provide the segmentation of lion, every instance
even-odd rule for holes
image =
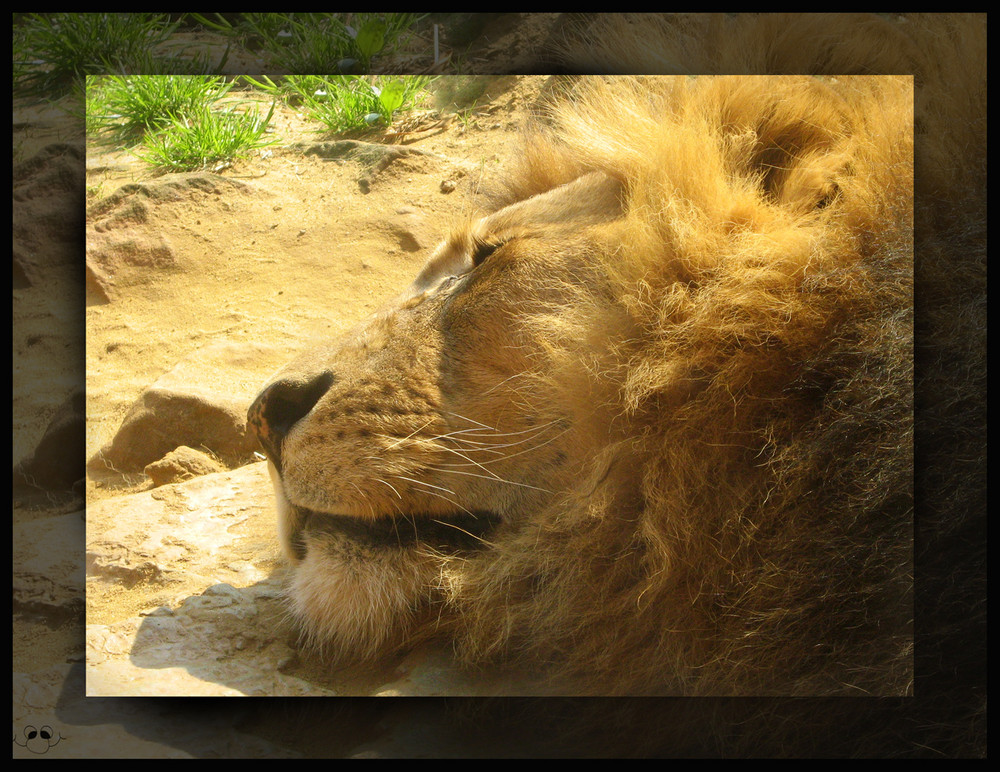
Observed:
[[[309,643],[340,658],[371,659],[430,638],[450,640],[461,662],[531,663],[562,693],[618,695],[908,695],[912,691],[913,97],[912,79],[904,76],[581,78],[553,110],[550,129],[527,137],[522,162],[484,213],[445,237],[407,290],[345,337],[301,356],[276,375],[253,402],[247,419],[267,455],[279,509],[280,540],[292,565],[289,604]]]

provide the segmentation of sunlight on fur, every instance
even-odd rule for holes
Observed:
[[[308,642],[341,657],[371,657],[429,634],[450,638],[463,661],[531,662],[569,694],[908,695],[912,688],[912,474],[913,80],[907,76],[676,77],[576,79],[545,126],[526,135],[522,162],[494,193],[491,212],[449,236],[402,298],[343,339],[292,363],[262,392],[249,417],[275,467],[286,551],[296,562],[289,597]]]

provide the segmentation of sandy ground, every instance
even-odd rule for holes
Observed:
[[[407,146],[423,153],[398,159],[370,178],[361,164],[306,155],[289,144],[322,141],[316,126],[291,109],[280,109],[273,124],[279,144],[219,172],[214,193],[185,189],[180,200],[149,202],[140,222],[116,222],[113,231],[116,244],[165,244],[164,258],[159,261],[136,253],[120,255],[107,304],[89,301],[86,313],[87,457],[92,458],[114,435],[132,404],[158,377],[202,347],[222,340],[234,345],[256,343],[287,348],[288,359],[304,347],[336,337],[405,287],[422,265],[436,236],[474,210],[475,193],[484,177],[501,167],[514,133],[550,79],[536,77],[504,78],[477,84],[440,80],[425,106],[428,111],[447,110],[456,87],[486,88],[469,120],[452,119],[446,127],[402,136]],[[87,156],[87,193],[90,206],[128,182],[161,182],[134,156],[89,142]],[[144,474],[91,474],[87,482],[87,503],[151,488]],[[88,620],[114,620],[121,592],[88,596]],[[262,361],[259,377],[262,386],[276,365]],[[385,143],[384,131],[361,138]],[[90,224],[87,233],[92,242],[102,236]],[[435,111],[416,126],[436,124]]]
[[[86,459],[115,434],[124,415],[143,389],[192,352],[216,341],[271,344],[293,352],[349,328],[410,282],[439,233],[475,209],[474,195],[480,181],[499,168],[512,148],[510,139],[550,79],[501,76],[442,76],[424,110],[464,111],[444,129],[391,139],[428,153],[394,161],[362,190],[363,169],[288,150],[286,145],[324,139],[294,110],[278,110],[273,124],[279,143],[269,151],[215,172],[232,187],[219,197],[194,197],[150,210],[150,219],[135,231],[140,239],[163,239],[174,259],[166,271],[128,264],[116,279],[111,303],[87,303],[83,280],[85,213],[124,184],[157,181],[147,168],[127,153],[86,142],[73,98],[53,103],[14,101],[12,155],[16,172],[44,153],[55,151],[54,178],[45,178],[46,169],[26,168],[21,194],[15,178],[12,431],[13,464],[30,458],[69,395],[86,388]],[[408,754],[425,745],[449,754],[465,740],[435,739],[441,710],[405,701],[333,703],[330,707],[343,730],[316,736],[272,701],[244,710],[222,709],[193,722],[183,703],[88,700],[83,696],[84,622],[92,617],[110,622],[135,613],[135,597],[110,591],[93,597],[88,610],[84,598],[85,507],[150,489],[144,476],[89,475],[71,490],[36,490],[15,484],[13,500],[15,592],[12,662],[14,675],[15,757],[38,755],[22,738],[28,724],[51,724],[74,740],[43,751],[49,756],[218,754],[217,738],[229,737],[235,727],[307,754],[349,754],[378,736],[376,755]],[[450,56],[459,55],[465,72],[531,72],[538,51],[551,43],[569,19],[560,14],[498,15],[470,15],[473,28],[442,39],[443,71],[454,68]],[[37,567],[39,557],[70,561],[49,603],[20,602],[16,577],[24,570],[45,582],[57,571]],[[431,50],[429,33],[416,42],[414,61],[401,61],[398,72],[426,72]],[[261,62],[236,50],[229,56],[228,72],[263,73]],[[402,244],[398,218],[401,209],[421,245]],[[235,756],[273,752],[241,741],[230,749]],[[206,49],[218,41],[183,41]],[[262,385],[270,367],[258,373]]]
[[[173,270],[153,281],[139,269],[111,304],[85,307],[81,280],[83,245],[75,242],[67,252],[73,263],[36,264],[32,285],[18,289],[17,236],[15,232],[15,287],[13,307],[13,462],[33,451],[60,404],[86,377],[88,422],[86,446],[89,456],[113,435],[129,406],[142,390],[186,355],[215,340],[283,342],[289,353],[347,328],[404,285],[420,266],[426,251],[403,250],[389,220],[404,206],[418,211],[431,231],[466,213],[480,174],[499,167],[509,150],[513,130],[545,82],[498,80],[495,97],[479,103],[494,109],[464,125],[456,120],[442,133],[417,140],[412,146],[442,154],[448,161],[434,164],[426,157],[404,159],[388,167],[365,194],[359,189],[359,170],[276,148],[268,158],[256,157],[218,173],[250,189],[211,201],[190,199],[156,215],[150,231],[165,235],[177,259]],[[226,701],[217,713],[233,713],[238,705],[274,705],[290,712],[276,730],[272,715],[251,712],[242,727],[280,743],[330,755],[330,739],[348,750],[378,730],[391,702],[433,718],[432,700],[330,702],[330,735],[321,738],[281,701]],[[12,660],[15,675],[55,672],[62,666],[79,669],[83,658],[83,608],[70,604],[58,612],[19,605],[15,598]],[[82,222],[85,209],[123,183],[147,179],[146,169],[122,153],[94,153],[86,158],[86,196],[81,173],[55,203],[51,221]],[[58,106],[15,106],[13,143],[15,167],[54,142],[83,147],[79,121]],[[27,493],[15,491],[13,561],[17,568],[25,547],[46,532],[44,526],[83,512],[84,494]],[[185,730],[163,730],[180,738],[192,722],[215,728],[208,713],[191,712],[192,701],[161,701],[148,708],[126,700],[138,717],[133,725],[114,710],[115,701],[103,700],[110,717],[102,720],[92,705],[83,710],[87,721],[117,723],[126,730],[161,741],[159,713],[182,712]],[[85,485],[87,499],[103,502],[149,486],[141,477],[118,480],[89,477]],[[277,124],[287,143],[312,138],[295,112],[281,112]],[[491,69],[497,72],[531,72],[515,60],[519,49],[498,36],[493,50],[512,54]],[[54,681],[46,696],[28,706],[52,720],[56,696],[61,701],[72,690]],[[109,597],[98,609],[111,620],[128,612]],[[540,25],[520,40],[542,44],[553,38]],[[439,185],[448,178],[457,183],[454,191],[445,194]],[[83,560],[83,528],[75,542]],[[45,676],[39,676],[29,688],[38,692]],[[170,739],[171,747],[185,748],[183,741]],[[15,229],[23,223],[15,206]],[[15,686],[15,712],[21,706]],[[65,753],[79,756],[77,745]]]
[[[416,115],[414,133],[390,138],[376,132],[359,139],[374,143],[400,143],[419,152],[397,159],[376,173],[358,162],[324,159],[292,145],[325,141],[315,125],[293,109],[278,109],[273,123],[278,144],[214,173],[214,194],[194,186],[170,201],[148,200],[142,217],[117,217],[111,230],[94,228],[96,221],[123,213],[104,209],[102,203],[124,185],[136,183],[152,188],[165,181],[127,151],[87,140],[85,201],[75,179],[51,197],[51,217],[77,223],[87,211],[88,248],[102,238],[138,247],[118,249],[114,274],[105,285],[111,302],[95,296],[93,284],[81,298],[81,254],[64,250],[72,264],[45,265],[39,254],[25,257],[33,283],[14,293],[14,462],[32,453],[58,407],[86,371],[86,458],[91,459],[114,436],[131,406],[146,388],[181,361],[213,343],[277,346],[290,358],[299,350],[339,335],[393,297],[412,280],[436,242],[451,225],[476,212],[479,187],[494,177],[515,148],[514,135],[559,80],[543,76],[476,77],[441,77]],[[115,625],[161,600],[108,582],[87,582],[85,602],[81,580],[77,599],[54,608],[15,604],[14,673],[48,672],[83,662],[81,622],[85,607],[86,624]],[[89,469],[83,488],[73,493],[14,492],[15,567],[38,559],[34,533],[51,534],[54,522],[83,520],[84,499],[92,512],[103,502],[152,489],[152,482],[142,473],[119,475]],[[74,122],[58,109],[34,107],[26,111],[17,149],[25,161],[54,142],[73,142]],[[298,676],[352,694],[352,684],[330,683],[307,665]],[[354,675],[359,694],[386,676],[363,669]],[[276,366],[273,360],[263,363],[244,388],[262,386]],[[261,543],[269,539],[280,571],[276,534],[263,533]],[[78,540],[68,535],[69,553],[77,542],[83,564],[83,529]],[[460,109],[445,126],[419,130]],[[160,259],[142,250],[151,243],[164,247]],[[39,194],[34,211],[50,201]],[[244,91],[233,99],[253,98]]]

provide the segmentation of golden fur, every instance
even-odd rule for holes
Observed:
[[[746,694],[907,693],[911,675],[911,510],[912,96],[909,79],[683,78],[614,84],[583,84],[560,121],[563,142],[534,155],[525,176],[558,179],[555,169],[599,169],[624,184],[625,212],[596,258],[609,284],[606,297],[576,297],[551,318],[535,320],[549,349],[542,378],[553,403],[573,406],[583,416],[597,394],[611,436],[580,451],[591,463],[576,490],[467,582],[466,593],[479,592],[470,637],[477,651],[499,651],[513,639],[543,660],[557,662],[588,690],[621,693]],[[490,613],[491,596],[520,601],[519,615]],[[595,325],[605,349],[593,353]]]
[[[570,693],[726,695],[911,694],[913,674],[912,473],[913,91],[909,76],[582,80],[555,114],[555,130],[537,135],[527,144],[523,167],[496,198],[496,211],[449,237],[398,303],[344,340],[295,362],[263,392],[250,416],[280,473],[275,485],[286,516],[286,547],[296,564],[292,602],[311,640],[345,655],[368,656],[426,635],[448,635],[468,660],[525,658]],[[935,145],[945,122],[976,108],[977,89],[921,97],[917,142],[924,149],[924,246],[965,220],[945,203],[970,144]],[[743,68],[846,72],[844,48],[812,52],[780,44],[780,22],[763,17],[725,52]],[[931,68],[933,46],[885,46],[887,58]],[[658,51],[699,61],[692,48],[706,31],[689,31]],[[389,520],[397,539],[369,535],[357,524]],[[873,20],[857,50],[890,33]],[[446,532],[472,522],[485,526],[455,543]],[[951,38],[979,39],[958,25]]]
[[[533,142],[497,205],[503,207],[580,178],[584,196],[550,196],[535,212],[544,222],[503,245],[536,238],[539,272],[506,271],[520,289],[530,277],[545,297],[535,306],[515,291],[464,321],[485,325],[494,311],[511,311],[469,350],[487,365],[515,332],[521,349],[471,388],[492,398],[471,402],[493,417],[453,429],[453,437],[475,438],[498,418],[554,416],[566,461],[576,464],[557,493],[521,519],[487,531],[488,549],[421,549],[430,591],[395,628],[394,643],[431,626],[471,658],[524,656],[566,677],[567,691],[595,693],[918,695],[900,700],[694,700],[550,702],[527,711],[518,731],[559,738],[573,753],[755,755],[985,755],[985,15],[766,15],[618,16],[599,18],[570,59],[569,69],[680,73],[830,73],[827,79],[686,79],[636,85],[581,85],[552,135]],[[915,73],[920,432],[917,611],[921,629],[914,673],[912,650],[911,154],[908,77],[838,77],[847,73]],[[315,373],[342,369],[345,355],[363,367],[355,338],[292,366],[277,382],[297,408],[267,412],[269,390],[250,412],[269,451],[281,463],[283,431],[299,419],[307,425]],[[475,227],[449,240],[410,292],[433,290],[436,273],[469,271],[469,258],[491,234]],[[422,366],[446,364],[433,325],[406,361]],[[524,452],[512,471],[544,483],[555,466]],[[344,535],[341,525],[327,533],[308,516],[305,553]],[[305,624],[318,636],[333,632],[300,601]],[[573,255],[584,257],[562,276],[552,266]],[[355,559],[373,567],[362,533]],[[313,410],[337,416],[333,403],[319,399]],[[329,560],[325,568],[338,574],[350,561]],[[570,227],[550,222],[561,207]],[[496,245],[482,264],[505,255]]]
[[[279,497],[289,502],[288,551],[298,561],[291,592],[295,611],[312,641],[347,655],[370,656],[428,630],[451,635],[468,659],[528,657],[573,691],[619,694],[906,694],[911,680],[912,90],[909,77],[680,78],[580,82],[559,111],[555,136],[537,136],[507,205],[449,237],[403,299],[341,342],[285,369],[254,411],[263,438],[284,421],[288,431],[266,443],[280,472]],[[419,534],[411,544],[357,544],[323,515],[369,520],[392,519],[400,532],[461,513],[498,520],[473,549]],[[322,382],[291,421],[279,407],[295,400],[288,384]]]

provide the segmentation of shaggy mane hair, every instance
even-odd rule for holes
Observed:
[[[600,262],[609,286],[560,289],[578,296],[557,314],[533,322],[548,347],[549,366],[538,387],[583,414],[596,393],[618,439],[596,455],[592,472],[516,540],[500,541],[470,568],[457,599],[463,614],[465,652],[475,660],[494,652],[523,651],[589,691],[607,694],[909,694],[912,687],[912,323],[913,242],[912,81],[909,77],[678,77],[580,82],[553,116],[554,130],[536,136],[499,204],[514,202],[591,172],[601,172],[622,182],[625,215],[604,231]],[[599,333],[611,352],[596,362],[587,347]]]
[[[666,14],[604,15],[567,47],[563,67],[570,72],[689,74],[727,73],[912,74],[914,82],[915,220],[915,534],[913,559],[916,576],[912,697],[896,699],[800,699],[596,700],[553,702],[490,711],[490,726],[506,718],[519,737],[546,744],[557,736],[560,747],[582,755],[773,757],[986,757],[987,631],[986,607],[986,334],[987,26],[985,14],[836,14]],[[863,446],[838,459],[825,497],[833,500],[832,513],[849,512],[851,505],[833,486],[840,479],[865,480]],[[828,412],[830,432],[814,434],[817,447],[851,425],[851,413]],[[806,491],[812,514],[821,516],[822,493]],[[905,653],[885,651],[885,663],[900,661]],[[816,544],[833,521],[818,531]]]
[[[421,721],[439,709],[465,749],[478,740],[497,754],[770,757],[986,756],[986,16],[966,14],[580,14],[587,27],[566,53],[566,71],[666,74],[676,77],[563,81],[571,91],[518,154],[523,164],[495,198],[496,209],[553,190],[540,209],[558,255],[594,258],[598,280],[539,289],[568,300],[558,312],[524,319],[542,348],[536,374],[521,379],[526,403],[581,420],[598,414],[607,436],[580,450],[590,468],[542,511],[460,558],[420,553],[444,565],[425,629],[452,637],[469,661],[517,659],[549,665],[539,686],[561,694],[726,695],[714,698],[421,701]],[[594,199],[571,204],[555,189],[573,180]],[[615,216],[573,219],[600,203]],[[565,223],[553,222],[554,200],[567,204]]]

